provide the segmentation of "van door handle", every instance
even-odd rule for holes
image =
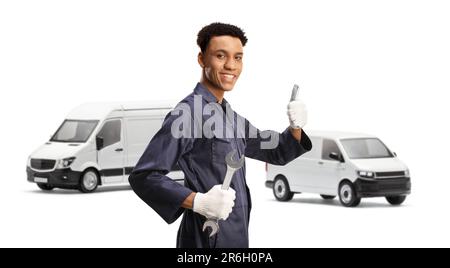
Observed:
[[[323,165],[325,163],[321,161],[318,162],[319,165]]]
[[[117,152],[122,152],[123,150],[123,148],[118,148],[114,150]]]

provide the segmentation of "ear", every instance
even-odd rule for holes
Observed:
[[[204,56],[201,51],[200,53],[199,51],[198,58],[198,62],[201,67],[202,68],[206,67],[205,66],[204,61]]]

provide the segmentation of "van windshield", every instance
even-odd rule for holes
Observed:
[[[50,140],[56,142],[86,142],[90,136],[97,125],[99,120],[65,120]]]
[[[341,142],[349,158],[355,159],[374,158],[384,158],[393,157],[393,154],[389,150],[379,139],[375,138],[359,138],[355,139],[342,139]]]

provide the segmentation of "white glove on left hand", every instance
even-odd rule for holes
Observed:
[[[289,102],[287,109],[287,114],[289,118],[291,128],[296,128],[294,129],[302,128],[306,125],[307,121],[307,112],[305,104],[300,100],[296,100]]]

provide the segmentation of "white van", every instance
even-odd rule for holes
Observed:
[[[28,160],[27,169],[27,180],[36,184],[43,190],[51,190],[56,187],[61,188],[78,189],[83,192],[92,192],[100,185],[107,185],[128,184],[128,176],[141,156],[152,137],[161,127],[166,114],[170,112],[173,106],[170,102],[151,103],[136,102],[134,103],[91,103],[83,104],[71,111],[51,139],[31,154]],[[173,167],[173,171],[168,175],[175,180],[182,181],[185,176],[178,167]]]
[[[284,166],[266,164],[267,177],[266,186],[273,189],[274,197],[280,201],[287,201],[293,198],[294,193],[318,193],[325,199],[333,199],[338,195],[342,206],[351,207],[359,205],[362,197],[385,197],[390,204],[399,205],[403,203],[411,190],[410,174],[407,166],[398,159],[395,154],[388,149],[381,140],[371,135],[339,132],[308,132],[313,145],[313,149]]]

